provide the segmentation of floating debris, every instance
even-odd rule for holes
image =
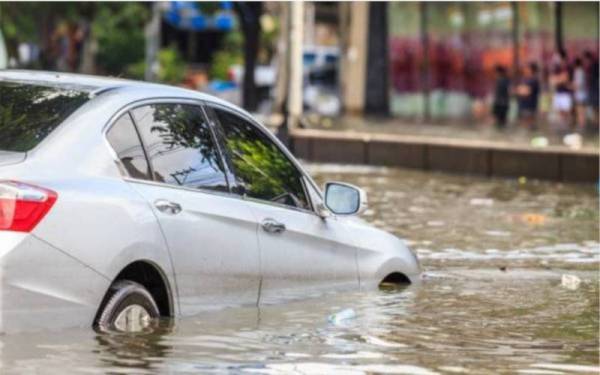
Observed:
[[[531,139],[530,144],[533,147],[547,147],[549,144],[549,142],[547,138],[542,136],[538,136],[540,137],[535,137]]]
[[[567,146],[572,149],[580,149],[582,146],[582,136],[576,133],[571,133],[573,134],[568,134],[563,137],[563,143]]]
[[[485,231],[484,233],[490,236],[499,237],[506,237],[511,236],[511,232],[506,231],[494,230],[487,230],[489,231]]]
[[[447,224],[443,221],[428,221],[427,224],[427,226],[434,227],[439,227],[444,226]]]
[[[577,290],[581,283],[581,279],[575,275],[571,275],[563,274],[562,277],[561,281],[561,285],[566,288],[572,290]]]
[[[491,206],[494,204],[494,200],[490,198],[473,198],[470,200],[470,204],[474,206]]]
[[[546,218],[544,215],[531,213],[526,213],[521,216],[522,221],[529,224],[537,225],[541,225],[545,223]]]
[[[328,321],[333,324],[339,324],[355,318],[356,318],[356,313],[353,308],[348,308],[334,314],[332,314],[328,317]]]

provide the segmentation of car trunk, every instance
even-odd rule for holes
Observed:
[[[0,149],[0,167],[19,163],[24,161],[26,157],[26,153],[22,152],[17,152],[1,151]]]

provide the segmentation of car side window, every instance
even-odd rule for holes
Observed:
[[[136,108],[132,112],[146,149],[154,175],[154,180],[174,185],[220,191],[228,191],[228,185],[221,159],[209,126],[200,107],[195,105],[173,104],[156,104]]]
[[[107,133],[107,139],[110,144],[116,153],[123,166],[130,177],[147,180],[151,180],[151,174],[144,150],[134,124],[129,113],[124,113],[113,125]]]
[[[221,126],[221,136],[230,166],[235,175],[235,181],[237,188],[237,192],[254,198],[304,209],[310,209],[302,181],[302,176],[300,172],[275,143],[253,125],[247,121],[231,112],[214,108],[214,112]]]

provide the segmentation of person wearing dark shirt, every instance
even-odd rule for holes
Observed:
[[[586,63],[588,91],[587,92],[587,100],[588,106],[591,110],[593,118],[593,123],[596,127],[598,126],[599,97],[599,89],[600,91],[599,78],[600,71],[598,60],[591,51],[585,51],[584,58]]]
[[[502,66],[498,65],[496,68],[496,77],[493,104],[493,114],[496,122],[496,126],[500,129],[503,129],[506,125],[507,116],[509,107],[510,95],[510,81],[508,77],[506,69]]]
[[[561,128],[570,128],[572,121],[572,116],[571,115],[573,107],[572,86],[570,70],[571,71],[566,55],[561,54],[560,60],[556,62],[553,67],[549,79],[550,84],[553,90],[553,99],[552,104],[553,110],[558,114],[560,121]]]
[[[584,131],[586,123],[586,114],[588,99],[587,101],[588,89],[587,76],[582,58],[578,57],[574,60],[573,79],[573,93],[575,104],[576,123],[579,131]]]
[[[518,113],[520,121],[531,130],[536,130],[537,126],[536,125],[538,102],[540,87],[538,76],[538,67],[536,63],[531,63],[525,67],[522,80],[517,87],[516,92],[518,100]]]

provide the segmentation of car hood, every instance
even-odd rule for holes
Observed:
[[[26,153],[16,152],[0,151],[0,167],[8,165],[16,164],[24,161],[26,157]]]

